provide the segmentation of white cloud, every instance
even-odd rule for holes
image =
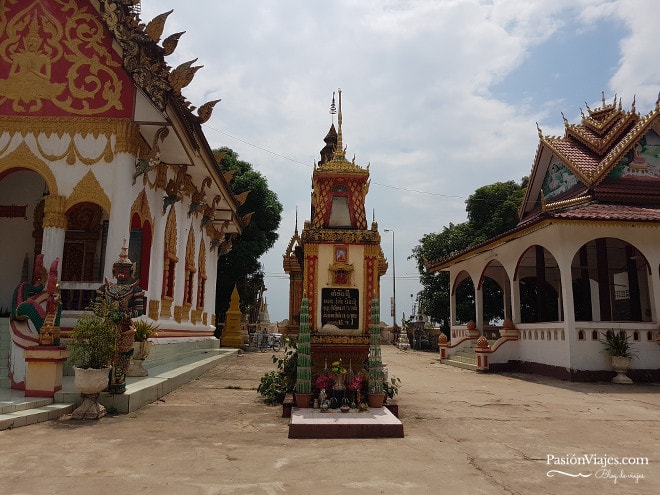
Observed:
[[[230,146],[265,175],[285,207],[279,243],[264,259],[266,273],[281,273],[281,256],[293,231],[296,205],[299,210],[299,227],[309,215],[311,167],[318,156],[331,121],[328,111],[333,90],[343,88],[344,140],[349,155],[364,167],[370,161],[372,184],[366,205],[369,212],[375,209],[379,225],[396,229],[397,276],[416,272],[413,264],[404,260],[422,235],[465,220],[464,199],[480,186],[498,181],[517,180],[530,172],[538,140],[535,122],[539,122],[546,134],[561,134],[560,110],[577,116],[585,95],[564,93],[542,100],[528,98],[539,88],[529,87],[517,98],[504,102],[495,98],[491,88],[529,60],[531,50],[551,40],[569,23],[578,29],[598,30],[602,20],[624,22],[631,33],[620,42],[621,53],[601,53],[615,69],[609,88],[630,100],[637,94],[637,108],[644,113],[654,106],[660,86],[657,34],[658,15],[654,0],[616,1],[594,0],[499,0],[339,1],[327,2],[254,0],[249,2],[192,1],[184,5],[175,0],[142,0],[144,21],[174,7],[164,34],[187,30],[169,61],[173,66],[196,57],[204,66],[183,93],[197,106],[211,99],[222,98],[206,128],[211,147]],[[273,319],[286,318],[288,285],[283,278],[267,278],[269,309]],[[407,297],[420,289],[413,281],[401,279],[399,307],[407,306]],[[553,63],[548,60],[544,85],[553,86]],[[581,64],[578,46],[568,53],[557,53],[555,57],[575,57],[574,63]],[[392,282],[389,273],[383,281],[383,301],[388,299]],[[384,234],[384,252],[391,258],[390,234]],[[601,87],[594,87],[592,97],[599,100]]]

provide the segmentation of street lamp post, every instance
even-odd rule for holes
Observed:
[[[396,331],[397,324],[396,323],[397,314],[396,309],[396,282],[395,259],[395,231],[392,229],[384,229],[384,232],[392,232],[392,265],[393,287],[393,298],[392,307],[393,325],[393,329]],[[399,337],[396,345],[401,349],[408,349],[410,346],[407,335],[407,333],[403,327],[399,333]]]

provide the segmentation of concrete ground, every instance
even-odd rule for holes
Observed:
[[[221,363],[196,380],[131,414],[104,417],[97,421],[75,421],[66,416],[58,420],[0,432],[0,493],[5,494],[228,494],[330,494],[347,493],[382,494],[655,494],[660,493],[660,385],[634,385],[572,383],[531,375],[496,375],[480,374],[439,364],[436,354],[399,350],[385,345],[382,355],[390,373],[403,381],[397,401],[406,437],[402,439],[336,439],[314,440],[287,439],[289,419],[281,418],[281,407],[264,406],[255,390],[262,374],[274,368],[270,353],[249,353]]]

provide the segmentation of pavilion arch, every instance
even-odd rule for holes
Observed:
[[[634,321],[647,322],[652,321],[651,296],[651,268],[645,255],[633,245],[622,239],[611,237],[600,237],[581,245],[574,256],[571,265],[571,277],[573,288],[573,300],[576,321]]]
[[[455,299],[455,314],[453,318],[456,324],[466,323],[471,320],[476,321],[475,290],[475,285],[468,271],[462,270],[453,281],[451,297]]]
[[[514,275],[514,280],[518,281],[520,296],[520,315],[522,323],[535,323],[540,322],[563,321],[561,294],[561,274],[557,260],[548,249],[540,245],[533,245],[524,251],[518,260]]]
[[[482,291],[482,300],[484,320],[484,325],[506,318],[511,318],[511,286],[508,274],[505,268],[496,258],[488,262],[482,271],[477,288]]]

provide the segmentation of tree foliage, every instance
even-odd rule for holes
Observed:
[[[218,277],[216,299],[216,312],[220,321],[224,320],[234,286],[238,287],[242,312],[248,311],[255,305],[259,293],[263,286],[264,275],[259,260],[275,243],[278,238],[277,230],[280,224],[283,207],[275,193],[268,188],[267,179],[260,173],[254,170],[251,164],[238,159],[238,154],[226,147],[215,151],[223,155],[218,165],[220,172],[234,170],[235,174],[230,184],[231,191],[236,195],[250,191],[244,204],[238,207],[238,215],[242,216],[253,212],[249,225],[243,228],[242,234],[234,243],[232,250],[218,259]]]
[[[515,181],[501,182],[481,187],[466,200],[467,221],[459,224],[451,223],[443,228],[441,232],[426,234],[419,240],[419,244],[413,248],[411,257],[416,260],[423,289],[419,296],[420,310],[436,321],[444,323],[445,327],[449,324],[450,295],[449,276],[447,272],[428,273],[425,269],[425,262],[445,258],[469,248],[507,231],[515,227],[518,221],[518,210],[522,202],[528,181],[525,176],[518,185]],[[498,300],[498,288],[491,286],[497,284],[484,284],[488,291],[484,295],[484,317],[488,320],[502,315]],[[465,305],[457,309],[457,316],[461,321],[474,318],[474,295],[470,296],[468,288],[473,285],[461,284],[460,290],[466,290]]]

